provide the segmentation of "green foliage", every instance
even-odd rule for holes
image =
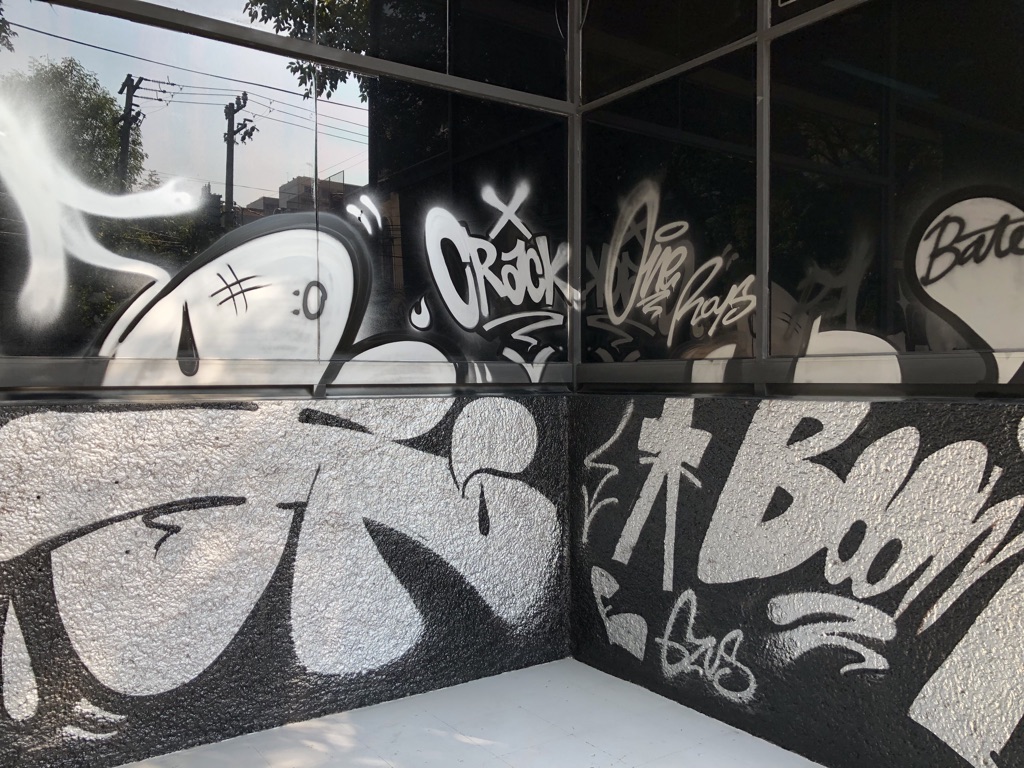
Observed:
[[[444,5],[437,0],[246,0],[244,9],[251,21],[271,25],[276,32],[338,49],[439,70],[444,69],[447,39]],[[291,61],[287,68],[295,75],[307,98],[316,97],[330,98],[340,85],[347,82],[350,72],[300,61]],[[367,100],[376,79],[355,74],[363,101]]]
[[[370,52],[370,12],[371,0],[317,0],[316,5],[316,40],[321,44],[361,54]],[[244,9],[251,21],[272,25],[275,31],[300,39],[314,40],[313,14],[309,13],[310,5],[306,0],[247,0]],[[287,67],[295,75],[307,98],[316,97],[330,98],[340,85],[348,81],[349,72],[293,60]],[[362,79],[359,80],[365,98]]]
[[[11,40],[18,35],[12,29],[10,24],[5,18],[3,6],[3,0],[0,0],[0,47],[10,51],[14,50]]]
[[[58,157],[82,180],[97,189],[114,193],[119,192],[117,168],[120,145],[118,120],[123,110],[117,98],[102,86],[95,74],[88,71],[74,58],[65,58],[58,62],[47,59],[31,61],[28,72],[13,72],[0,79],[0,91],[7,100],[18,107],[34,114],[48,133],[48,139]],[[130,189],[142,180],[145,158],[140,125],[136,123],[131,132],[127,180]]]

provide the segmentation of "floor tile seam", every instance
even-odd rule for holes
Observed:
[[[357,737],[353,737],[358,744],[380,760],[385,767],[390,768],[396,768],[395,763],[394,763],[376,749],[367,743],[361,740]]]
[[[356,736],[345,736],[351,738],[359,748],[380,760],[390,768],[395,768],[392,763],[369,744],[363,741]],[[325,744],[327,755],[333,758],[344,759],[349,756],[346,751],[334,745]],[[271,757],[264,750],[268,747],[261,748],[254,745],[247,745],[259,754],[266,762],[268,768],[274,768],[276,764]],[[307,751],[311,749],[308,745],[295,744],[294,747]],[[249,735],[256,735],[270,731],[260,731]]]
[[[686,746],[676,745],[668,745],[665,752],[644,759],[644,763],[648,763],[679,753],[685,752],[698,744],[687,744]],[[591,746],[596,750],[607,753],[607,749],[593,741],[587,734],[598,729],[593,728],[588,731],[579,731],[573,735]],[[617,759],[626,761],[631,756],[627,754]],[[634,765],[643,765],[643,763],[637,763]],[[648,740],[645,745],[652,743]],[[618,757],[613,754],[612,757]]]
[[[515,709],[519,710],[539,719],[550,725],[557,727],[562,727],[557,723],[533,710],[527,705],[518,703],[513,705]],[[503,704],[498,704],[491,708],[486,708],[475,711],[474,715],[479,716],[483,715],[496,714],[506,711],[510,708]],[[434,716],[454,728],[460,727],[460,723],[445,720],[442,714],[434,714]]]
[[[263,760],[266,765],[259,768],[273,768],[274,764],[270,757],[262,752],[263,751],[253,744],[247,743],[243,740],[247,737],[242,737],[243,741],[237,746],[242,746],[257,753]],[[251,734],[247,734],[247,736],[253,736],[261,733],[265,733],[265,731],[259,731]]]
[[[539,748],[559,739],[570,737],[574,737],[573,733],[562,730],[559,734],[555,734],[536,742],[524,746],[520,745],[512,749],[506,750],[500,753],[495,752],[485,745],[477,745],[485,749],[491,754],[505,762],[504,757],[508,755],[528,749]]]
[[[404,724],[409,714],[431,717],[438,719],[434,714],[421,707],[414,707],[411,712],[403,712],[401,717],[389,722],[377,723],[370,726],[360,723],[357,718],[345,722],[350,725],[357,730],[357,738],[359,733],[370,734],[385,729]],[[392,702],[383,702],[376,706],[389,704]],[[306,722],[316,722],[314,721],[303,721]]]
[[[567,735],[575,735],[579,729],[574,725],[568,724],[564,721],[549,717],[542,712],[530,708],[529,706],[523,705],[522,708],[529,713],[537,717],[562,731]]]

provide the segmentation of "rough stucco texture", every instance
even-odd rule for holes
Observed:
[[[566,400],[538,398],[348,400],[183,407],[74,407],[0,410],[0,626],[2,630],[0,763],[26,765],[112,764],[438,687],[568,655],[565,483],[567,454]]]
[[[570,416],[573,505],[573,643],[578,658],[836,768],[872,766],[1010,768],[1024,765],[1024,554],[1024,426],[1024,406],[997,403],[861,402],[591,397],[573,401]]]

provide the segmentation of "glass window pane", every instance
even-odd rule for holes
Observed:
[[[319,153],[321,186],[330,185],[330,198],[321,195],[321,213],[358,221],[367,265],[367,304],[355,345],[339,354],[343,359],[454,363],[460,382],[498,380],[524,384],[543,375],[545,364],[567,361],[567,314],[566,123],[564,119],[380,77],[366,83],[365,146],[356,135],[339,133],[336,118],[345,112],[333,99],[320,103]],[[381,373],[377,368],[345,363],[329,383],[354,384]]]
[[[1024,218],[1024,190],[1018,170],[1024,160],[1024,98],[1018,86],[1024,74],[1024,59],[1015,32],[1024,20],[1024,5],[1003,2],[998,13],[968,11],[948,0],[869,3],[781,38],[772,45],[772,198],[771,203],[772,353],[785,355],[886,354],[902,356],[896,376],[913,379],[913,362],[902,357],[919,351],[958,354],[966,372],[982,370],[986,381],[1007,381],[1015,375],[1020,359],[994,353],[1024,348],[1017,288],[1023,278],[1016,223]]]
[[[282,3],[274,0],[180,0],[150,0],[155,4],[217,19],[306,40],[313,40],[313,9],[315,0],[288,0]]]
[[[315,123],[285,58],[103,16],[33,3],[4,5],[10,20],[20,24],[0,87],[0,111],[7,150],[2,163],[3,209],[1,341],[3,355],[75,357],[91,370],[101,370],[99,381],[69,381],[117,386],[208,386],[226,383],[314,383],[318,356],[318,323],[293,315],[294,293],[317,279],[315,214],[268,225],[284,183],[313,171]]]
[[[4,134],[25,151],[5,154],[0,170],[3,178],[3,355],[66,357],[101,373],[88,382],[59,366],[65,385],[155,386],[379,384],[360,364],[426,363],[428,376],[405,381],[522,383],[540,380],[567,357],[566,120],[382,78],[297,67],[284,58],[91,14],[30,4],[11,8],[20,28],[0,104]],[[129,104],[128,166],[120,169],[118,116]]]
[[[677,0],[660,0],[644,3],[642,7],[609,0],[584,1],[583,50],[584,100],[592,100],[675,66],[753,33],[756,26],[756,0],[696,0],[684,3]]]
[[[549,0],[459,0],[451,3],[450,74],[561,99],[566,98],[566,3]]]
[[[566,97],[565,78],[566,65],[564,5],[537,0],[460,0],[454,3],[443,0],[371,0],[360,4],[323,4],[319,6],[317,41],[321,44],[479,81],[558,98]]]
[[[750,357],[753,349],[753,317],[757,292],[755,282],[755,66],[753,50],[745,50],[590,113],[585,124],[585,167],[584,358],[587,362]]]
[[[795,17],[814,8],[824,5],[831,0],[771,0],[772,5],[771,12],[771,19],[772,23],[779,23]]]

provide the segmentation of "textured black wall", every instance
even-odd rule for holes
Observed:
[[[0,726],[0,764],[33,766],[114,764],[436,688],[568,655],[565,398],[519,398],[285,402],[167,408],[110,406],[0,409],[0,504],[0,626],[3,630]]]
[[[576,657],[821,762],[836,767],[1024,766],[1024,585],[1020,510],[1024,504],[1023,406],[996,403],[765,401],[750,400],[587,397],[571,402],[573,640]]]

